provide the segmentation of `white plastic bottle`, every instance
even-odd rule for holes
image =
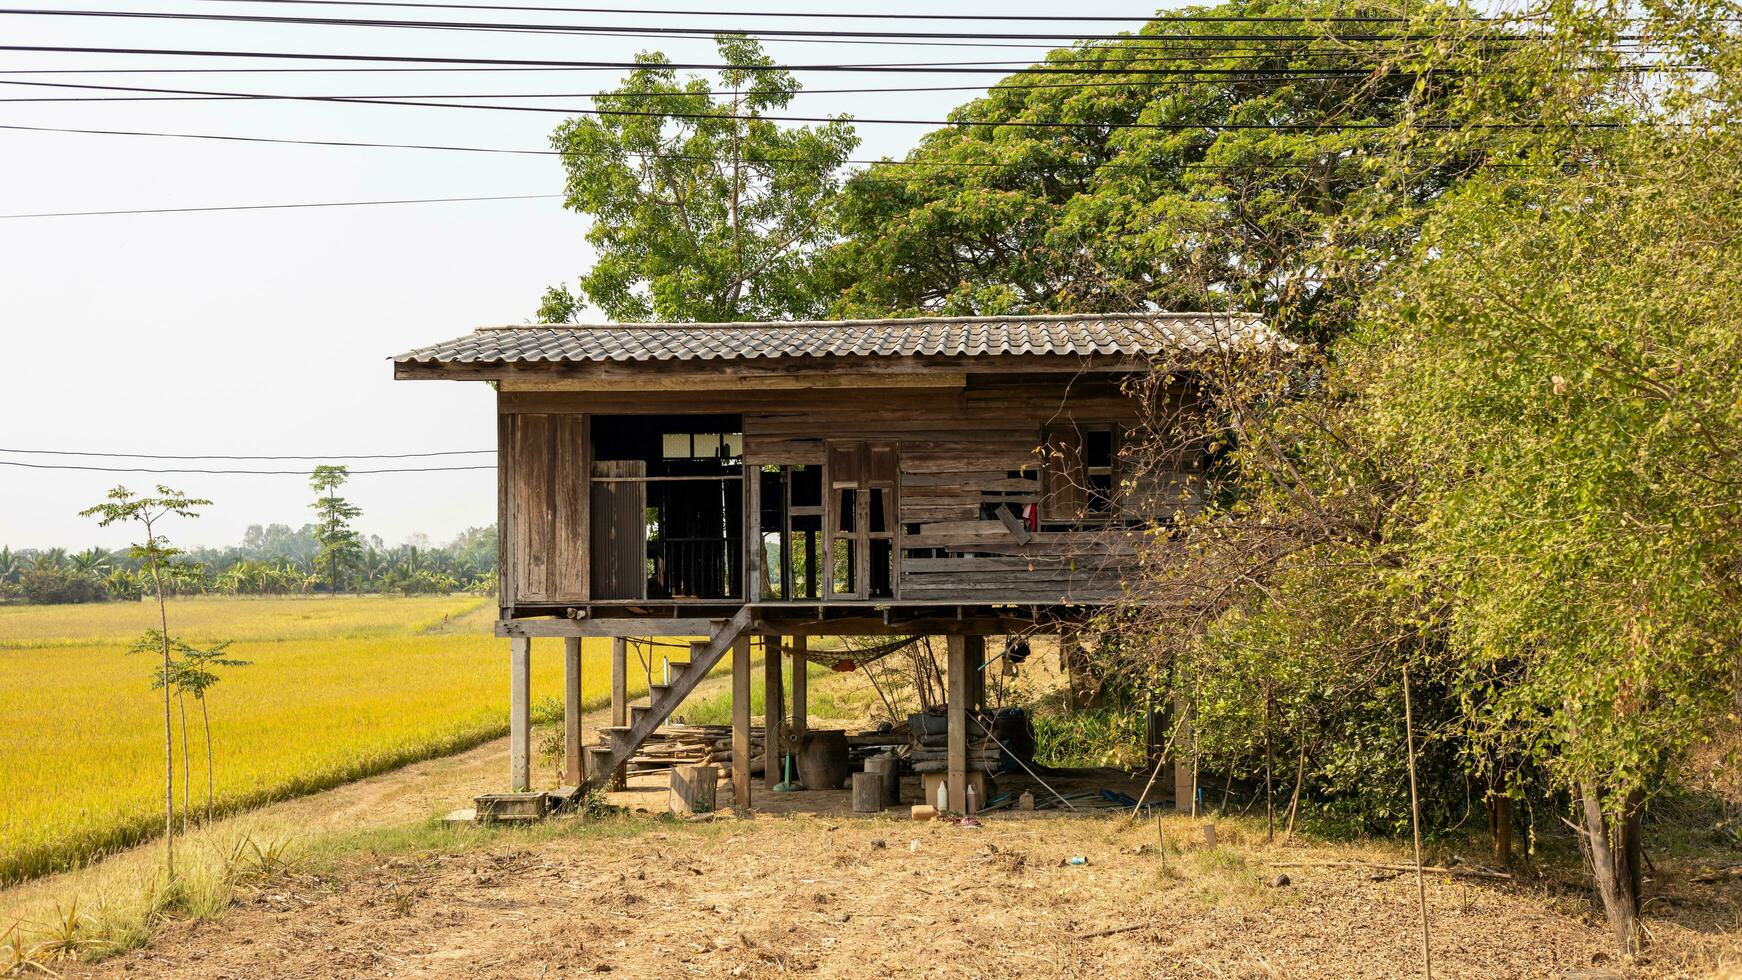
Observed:
[[[947,804],[948,798],[947,780],[941,780],[938,785],[936,800],[936,808],[939,814],[947,812],[948,808]]]

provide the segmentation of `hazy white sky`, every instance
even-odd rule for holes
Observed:
[[[179,454],[319,455],[493,448],[492,394],[481,384],[391,381],[389,355],[484,325],[528,320],[545,285],[571,279],[590,262],[582,220],[553,199],[350,208],[0,220],[0,448]],[[409,150],[292,146],[0,130],[0,213],[559,193],[562,171],[553,158]],[[0,102],[0,124],[542,149],[560,115],[475,110],[227,100],[223,101]],[[625,60],[638,50],[660,49],[679,61],[717,61],[710,41],[0,15],[0,44]],[[140,490],[160,482],[216,501],[205,516],[172,531],[182,544],[233,544],[249,523],[305,523],[310,495],[304,477],[124,474],[0,468],[0,546],[122,546],[127,536],[76,515],[118,482]],[[280,93],[398,96],[592,92],[615,84],[620,71],[14,75],[25,69],[316,66],[308,63],[0,51],[0,79]],[[44,0],[32,7],[311,16],[725,27],[958,30],[965,24],[734,18],[730,10],[812,9],[783,0],[739,4],[706,17],[433,10],[177,0]],[[356,476],[349,495],[365,510],[359,528],[394,544],[419,531],[439,540],[495,519],[492,472]],[[770,42],[765,47],[782,63],[1036,59],[1043,50]],[[972,92],[800,95],[793,111],[938,119]],[[802,74],[807,88],[987,84],[997,76]],[[946,7],[906,0],[879,6],[888,12],[1061,14],[1059,5],[1028,0],[954,0]],[[901,154],[925,131],[922,127],[862,125],[860,158]],[[1142,15],[1151,5],[1084,0],[1067,7],[1075,15]],[[129,94],[0,85],[0,99]],[[694,0],[628,0],[610,5],[696,9]],[[126,461],[0,455],[0,459],[136,465]],[[985,30],[1042,31],[1065,25],[1005,23]],[[587,106],[572,96],[526,105]],[[523,5],[580,6],[568,0],[516,0]]]

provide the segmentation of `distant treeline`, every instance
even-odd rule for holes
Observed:
[[[179,556],[165,587],[175,594],[290,595],[332,591],[327,573],[317,561],[321,551],[311,523],[294,529],[285,524],[251,525],[238,545],[221,548],[195,548]],[[412,594],[470,591],[484,593],[495,591],[497,578],[496,529],[492,526],[467,529],[444,545],[434,545],[422,534],[401,545],[387,547],[378,536],[367,537],[357,560],[344,568],[343,591]],[[138,599],[149,585],[127,550],[111,551],[95,547],[74,553],[62,548],[14,550],[0,547],[0,599],[38,603],[71,603]]]

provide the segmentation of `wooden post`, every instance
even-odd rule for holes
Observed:
[[[732,744],[732,773],[734,805],[741,815],[747,815],[751,805],[751,756],[750,733],[751,705],[751,672],[750,639],[742,634],[733,644]]]
[[[627,724],[627,637],[612,637],[611,682],[611,724],[619,726]]]
[[[947,712],[947,809],[956,812],[965,812],[967,783],[968,709],[968,676],[967,637],[952,634],[947,638],[947,681],[948,685]],[[935,804],[935,799],[925,802]]]
[[[1173,736],[1174,780],[1174,806],[1176,810],[1191,812],[1195,816],[1195,798],[1196,762],[1189,702],[1181,695],[1175,695],[1173,711],[1176,728]]]
[[[530,790],[531,726],[530,697],[530,637],[515,637],[511,639],[510,772],[510,792],[526,792]]]
[[[878,813],[883,809],[885,800],[885,781],[881,772],[858,772],[851,775],[851,800],[853,813]]]
[[[985,637],[975,635],[965,637],[966,667],[966,675],[969,710],[982,710],[986,707],[985,662]],[[975,735],[982,734],[977,726],[970,724]]]
[[[790,638],[792,649],[792,727],[794,732],[802,735],[808,728],[808,673],[807,636],[798,635]]]
[[[611,677],[611,725],[623,726],[628,724],[627,669],[627,637],[612,637]],[[613,773],[610,782],[610,789],[620,790],[626,787],[627,764],[620,764]]]
[[[566,786],[579,786],[585,778],[582,754],[582,643],[580,636],[564,637],[565,689],[564,697],[565,715],[564,750]]]
[[[669,808],[673,813],[683,816],[712,812],[715,807],[715,797],[719,769],[712,765],[680,765],[672,767],[670,778]]]
[[[771,791],[783,778],[781,762],[782,755],[784,720],[784,695],[782,677],[781,637],[763,637],[765,667],[764,675],[765,687],[765,787]]]

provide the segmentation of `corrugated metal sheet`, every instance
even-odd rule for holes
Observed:
[[[1289,348],[1256,314],[1140,313],[1122,314],[926,318],[875,320],[753,322],[717,324],[683,323],[483,327],[468,335],[398,355],[399,363],[444,364],[698,360],[811,357],[1078,355],[1105,354],[1135,356],[1205,353],[1212,350]]]

